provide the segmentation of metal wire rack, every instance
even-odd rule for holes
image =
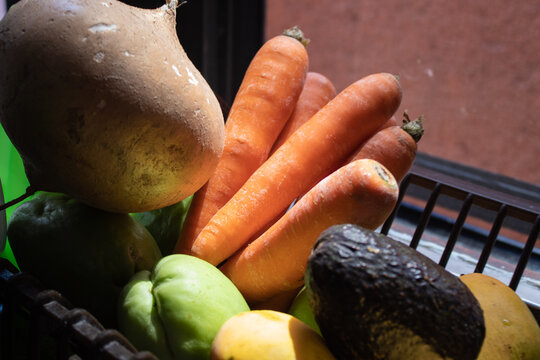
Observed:
[[[518,293],[529,306],[536,318],[540,319],[540,250],[537,244],[540,230],[540,204],[467,182],[415,165],[400,185],[400,194],[397,206],[380,230],[384,234],[398,236],[402,233],[405,243],[421,252],[421,241],[431,245],[431,258],[456,275],[472,272],[486,273],[488,269],[496,277]],[[468,261],[454,261],[454,266],[450,270],[451,259],[460,255]],[[434,245],[438,246],[440,251],[433,251]],[[401,227],[401,230],[393,231],[393,227]],[[511,238],[503,233],[510,233]]]

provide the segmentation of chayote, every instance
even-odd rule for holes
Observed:
[[[8,236],[15,256],[21,270],[30,273],[39,279],[45,286],[56,290],[63,294],[74,306],[84,308],[97,318],[106,327],[116,327],[118,297],[122,289],[135,273],[146,269],[151,271],[162,255],[152,235],[140,224],[128,214],[121,214],[106,212],[89,206],[64,194],[42,192],[37,194],[30,200],[21,204],[13,212],[8,223]]]
[[[209,359],[212,341],[223,323],[231,317],[241,312],[250,311],[247,303],[237,288],[219,269],[207,262],[193,256],[181,254],[172,254],[160,260],[153,271],[142,271],[134,275],[130,282],[124,288],[120,297],[118,319],[119,329],[138,349],[151,351],[162,360],[190,360]]]

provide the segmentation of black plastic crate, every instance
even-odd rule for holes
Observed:
[[[119,332],[113,329],[106,329],[86,310],[72,306],[66,298],[56,291],[44,288],[34,276],[17,270],[10,262],[4,259],[0,259],[0,359],[30,359],[34,360],[45,359],[124,359],[157,360],[155,356],[148,352],[138,352],[128,340]]]
[[[537,244],[540,227],[540,204],[517,198],[453,178],[415,165],[401,184],[399,203],[380,231],[393,237],[397,235],[411,246],[422,252],[422,243],[429,241],[429,237],[441,242],[438,263],[446,267],[452,264],[452,256],[457,252],[464,252],[472,259],[476,256],[471,267],[451,270],[459,276],[459,272],[484,272],[496,249],[502,253],[504,260],[512,265],[508,272],[511,280],[498,279],[518,291],[526,273],[540,273],[540,253]],[[19,272],[7,260],[0,261],[0,336],[1,340],[0,359],[47,359],[52,358],[73,359],[156,359],[149,352],[138,352],[121,333],[113,329],[105,329],[88,311],[73,306],[60,293],[42,287],[33,275]],[[526,237],[525,241],[508,238],[500,234],[505,227],[515,227],[515,219],[522,223],[516,229]],[[479,227],[467,223],[469,216],[492,219],[486,231]],[[522,298],[539,321],[540,315],[537,298]],[[455,210],[455,217],[439,212],[444,209]],[[532,289],[533,294],[540,298],[540,291]],[[480,215],[474,213],[473,207],[478,207]],[[494,213],[492,217],[486,216],[490,211]]]

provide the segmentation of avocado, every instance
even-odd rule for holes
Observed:
[[[305,273],[306,289],[311,307],[322,334],[331,350],[338,359],[477,359],[485,336],[485,326],[482,309],[473,294],[460,279],[414,249],[387,236],[355,225],[344,224],[330,227],[319,236],[310,255]]]

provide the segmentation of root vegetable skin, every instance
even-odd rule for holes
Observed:
[[[141,212],[164,207],[182,200],[200,188],[212,173],[222,152],[224,140],[224,121],[218,101],[207,83],[188,58],[177,38],[175,27],[176,1],[171,1],[156,9],[141,9],[116,1],[68,0],[22,0],[10,8],[0,24],[0,117],[7,134],[21,155],[30,184],[38,190],[66,193],[95,207],[114,212]]]
[[[351,162],[355,160],[369,158],[377,161],[386,167],[394,176],[399,184],[410,169],[416,156],[417,148],[417,143],[423,134],[422,117],[411,121],[405,113],[404,125],[390,125],[381,129],[368,139],[349,157],[348,162]]]
[[[297,102],[294,110],[290,118],[285,125],[278,138],[272,147],[271,154],[284,143],[287,138],[302,125],[310,119],[314,115],[336,95],[336,90],[332,82],[325,76],[316,72],[307,72],[306,79],[304,85]]]
[[[286,124],[272,148],[271,155],[302,125],[306,122],[331,100],[337,94],[334,86],[330,80],[322,74],[314,72],[308,72],[304,86],[296,105],[295,110]],[[278,219],[285,213],[285,209],[265,226],[261,228],[257,234],[253,236],[254,239],[265,231]]]
[[[379,129],[378,131],[382,130],[383,129],[391,126],[395,126],[399,125],[399,124],[395,116],[393,116],[385,122]]]
[[[189,253],[194,240],[213,215],[227,202],[249,177],[267,158],[273,145],[292,113],[303,88],[308,68],[308,56],[301,37],[298,39],[291,36],[282,34],[269,39],[254,56],[246,72],[241,85],[230,110],[225,127],[225,141],[223,154],[209,180],[195,195],[175,250],[176,253]]]
[[[355,82],[340,93],[289,137],[281,147],[253,174],[233,197],[215,214],[196,239],[190,253],[215,265],[225,260],[248,242],[253,236],[291,204],[294,199],[307,190],[319,178],[333,169],[337,169],[363,140],[374,132],[393,115],[401,101],[401,88],[398,80],[394,75],[383,73],[367,76]]]
[[[398,186],[390,172],[377,162],[368,158],[347,164],[321,181],[294,205],[290,210],[262,235],[225,262],[221,267],[222,272],[230,278],[251,305],[298,288],[302,286],[307,262],[311,250],[321,232],[333,225],[348,223],[359,225],[369,229],[374,230],[384,222],[394,207],[398,196]]]

